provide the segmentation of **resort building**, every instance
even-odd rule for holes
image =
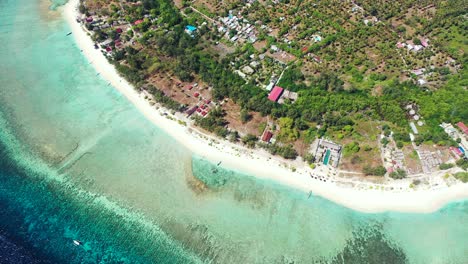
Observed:
[[[320,139],[317,145],[315,152],[315,158],[316,162],[323,162],[324,165],[330,165],[334,167],[338,167],[341,155],[342,146],[327,140],[321,139]]]

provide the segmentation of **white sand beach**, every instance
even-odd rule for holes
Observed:
[[[367,190],[338,186],[333,178],[327,178],[327,182],[317,180],[310,177],[310,172],[317,176],[320,172],[313,170],[299,162],[294,163],[295,173],[279,158],[272,156],[264,151],[248,149],[202,133],[195,128],[182,125],[164,115],[164,110],[150,105],[143,95],[139,93],[125,80],[119,75],[113,66],[107,60],[100,50],[94,48],[94,43],[81,26],[76,20],[79,15],[77,8],[79,0],[70,0],[62,10],[66,20],[70,26],[77,44],[83,52],[87,59],[91,61],[97,72],[122,94],[152,122],[196,154],[215,163],[222,162],[222,166],[253,175],[262,178],[274,180],[282,184],[305,191],[305,196],[310,190],[315,195],[322,196],[327,199],[353,209],[365,212],[397,211],[404,212],[430,212],[435,211],[449,202],[468,198],[468,184],[455,184],[450,187],[445,186],[426,190],[410,190],[401,191],[397,183],[394,190],[372,189]],[[173,118],[184,119],[182,115]],[[410,185],[405,182],[405,186]]]

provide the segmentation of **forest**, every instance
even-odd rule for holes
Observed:
[[[291,138],[286,137],[283,143],[291,143],[299,137],[322,136],[339,131],[348,126],[355,126],[365,120],[387,121],[396,133],[398,141],[408,142],[409,138],[405,136],[397,136],[409,133],[408,118],[403,108],[409,103],[416,103],[430,128],[416,137],[416,143],[431,142],[448,145],[453,144],[438,126],[442,121],[455,123],[467,118],[468,112],[467,70],[463,69],[457,74],[450,75],[445,85],[436,90],[423,89],[411,80],[401,82],[396,78],[388,80],[386,74],[374,74],[370,77],[376,80],[385,80],[381,94],[375,95],[368,89],[362,89],[356,86],[345,88],[344,83],[335,72],[325,70],[316,76],[304,76],[298,64],[289,64],[278,85],[299,93],[299,99],[294,103],[277,104],[267,99],[267,91],[251,82],[247,82],[237,74],[231,71],[229,65],[229,56],[222,58],[213,55],[206,47],[205,28],[201,28],[195,38],[185,33],[183,28],[190,23],[169,0],[144,0],[142,6],[126,6],[126,20],[134,21],[146,15],[159,18],[154,22],[150,22],[147,18],[135,28],[141,36],[138,40],[139,46],[130,47],[114,53],[113,59],[118,71],[137,87],[143,88],[155,95],[158,101],[173,110],[182,111],[185,107],[165,96],[157,87],[147,85],[146,79],[150,77],[156,65],[155,57],[165,58],[166,69],[183,81],[192,81],[196,76],[212,87],[213,100],[220,101],[229,97],[245,111],[259,112],[263,116],[270,116],[278,121],[287,118],[293,120],[289,129],[298,136]],[[198,118],[196,124],[222,137],[232,137],[232,131],[227,130],[223,111],[219,109],[214,111],[206,118]],[[267,147],[272,153],[283,153],[285,157],[295,158],[296,154],[291,152],[287,144],[285,148]],[[380,174],[380,168],[369,168],[370,172],[377,170]],[[466,55],[459,59],[466,62]],[[320,47],[312,45],[312,50]],[[378,7],[375,12],[382,12]]]

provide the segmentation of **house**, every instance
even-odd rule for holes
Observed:
[[[451,146],[449,149],[456,159],[458,159],[462,157],[463,155],[463,153],[459,148]]]
[[[278,103],[283,104],[285,99],[288,99],[293,102],[297,100],[298,96],[299,95],[295,92],[292,92],[288,90],[284,90],[284,91],[279,100],[278,99]]]
[[[195,35],[195,33],[197,29],[196,27],[191,25],[187,25],[185,28],[185,32],[192,37],[196,36]]]
[[[422,75],[424,73],[425,69],[424,68],[420,68],[422,69],[419,69],[411,71],[411,73],[415,74],[417,76]]]
[[[198,29],[196,27],[191,25],[187,25],[185,28],[185,30],[186,30],[192,33],[196,31]]]
[[[99,44],[103,47],[107,46],[112,43],[112,39],[108,39],[104,41]]]
[[[258,68],[260,65],[261,64],[257,61],[252,61],[250,64],[251,67],[254,68]]]
[[[268,143],[269,143],[273,135],[272,132],[265,130],[265,131],[262,136],[262,141]]]
[[[453,127],[453,125],[449,123],[444,123],[440,124],[440,127],[444,129],[444,130],[450,137],[455,138],[456,138],[458,133],[457,134],[457,130]]]
[[[242,68],[242,72],[248,75],[251,75],[255,72],[254,69],[253,69],[249,66],[245,66]]]
[[[275,86],[270,93],[268,97],[269,100],[275,102],[279,101],[278,100],[282,94],[284,90],[282,87],[276,86]]]
[[[460,129],[461,130],[467,135],[468,135],[468,127],[462,122],[458,122],[457,125]]]
[[[423,50],[423,46],[421,45],[415,45],[413,49],[413,51],[417,52],[421,50],[422,48]]]
[[[116,32],[120,34],[121,33],[124,31],[120,28],[118,28],[117,27]]]
[[[424,47],[428,47],[428,43],[426,39],[422,38],[419,40],[421,41],[421,45]]]
[[[417,134],[415,135],[419,134],[417,127],[415,126],[414,122],[410,122],[409,124],[414,134]]]
[[[186,111],[187,115],[187,117],[191,116],[193,113],[197,111],[198,107],[199,106],[194,105],[196,106],[194,106],[188,110]]]
[[[134,24],[134,25],[138,25],[142,23],[143,21],[144,23],[144,21],[140,19],[140,20],[135,21]]]

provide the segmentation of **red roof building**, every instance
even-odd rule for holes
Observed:
[[[116,31],[117,33],[121,33],[124,31],[120,28],[117,28]]]
[[[271,139],[273,135],[270,131],[267,131],[263,134],[262,141],[266,142],[270,142]]]
[[[422,38],[419,40],[421,41],[421,45],[424,47],[428,47],[428,43],[426,39]]]
[[[457,158],[459,158],[463,156],[463,152],[459,149],[455,147],[452,146],[449,148],[455,156]]]
[[[138,20],[134,22],[134,25],[137,25],[143,22],[143,20]]]
[[[284,89],[278,86],[275,86],[270,93],[268,97],[268,99],[274,102],[277,102],[284,90]]]
[[[462,122],[458,122],[457,125],[464,133],[468,135],[468,127]]]
[[[200,95],[197,91],[195,94],[194,92],[194,96],[197,97]]]
[[[197,109],[199,107],[196,106],[194,106],[191,108],[186,112],[188,116],[192,115]]]

